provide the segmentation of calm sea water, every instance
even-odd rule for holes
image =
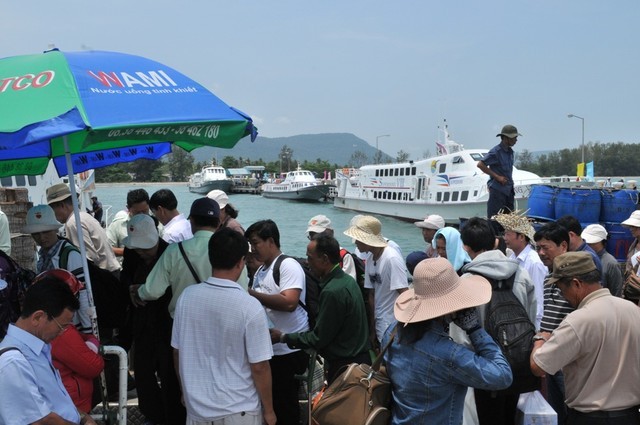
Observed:
[[[342,246],[352,251],[355,247],[349,237],[341,233],[348,228],[350,220],[358,213],[334,208],[332,203],[306,203],[264,198],[258,195],[240,194],[231,194],[230,203],[239,210],[238,220],[245,229],[258,220],[271,219],[277,224],[280,232],[282,251],[290,255],[305,256],[307,242],[306,231],[308,220],[315,215],[323,214],[330,218],[336,237]],[[127,191],[143,187],[150,195],[162,188],[169,188],[178,198],[178,210],[187,216],[192,202],[200,196],[188,191],[187,184],[183,184],[172,184],[165,186],[157,184],[123,185],[98,184],[95,193],[104,206],[111,205],[111,215],[125,207]],[[382,216],[376,216],[381,221],[383,235],[399,244],[405,257],[412,251],[423,250],[425,246],[420,229],[413,224]]]

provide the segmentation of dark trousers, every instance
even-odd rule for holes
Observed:
[[[511,394],[507,395],[490,391],[475,389],[476,408],[480,425],[514,425],[519,394]]]
[[[603,411],[598,411],[590,413],[582,413],[573,409],[568,409],[567,416],[567,425],[635,425],[640,424],[640,417],[638,405],[636,407],[619,411],[611,411],[607,412]]]
[[[547,400],[553,409],[556,411],[558,419],[558,425],[565,425],[567,417],[567,407],[565,403],[565,397],[564,376],[562,371],[560,371],[553,375],[547,374],[545,379],[547,387]]]
[[[301,374],[307,369],[309,356],[303,351],[298,351],[284,355],[273,356],[270,362],[272,378],[272,386],[273,406],[277,419],[278,425],[299,425],[300,421],[300,410],[298,396],[298,388],[301,382],[295,378],[295,374]]]
[[[186,420],[186,411],[181,402],[181,392],[173,362],[173,350],[170,344],[170,339],[173,322],[168,313],[164,304],[154,301],[136,311],[137,315],[134,319],[134,343],[133,360],[139,405],[140,410],[147,419],[157,424],[184,424]],[[149,325],[153,319],[153,326]]]
[[[371,365],[372,361],[369,352],[365,352],[353,357],[337,359],[331,361],[327,361],[328,370],[327,371],[327,384],[330,385],[340,374],[346,370],[346,367],[352,363],[365,364]]]
[[[494,215],[498,214],[501,209],[507,209],[510,211],[514,211],[514,198],[515,194],[513,191],[508,195],[495,189],[489,188],[489,199],[487,205],[487,218],[490,219]]]

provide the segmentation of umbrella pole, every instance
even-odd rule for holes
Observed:
[[[95,308],[91,283],[87,259],[80,214],[79,204],[77,196],[72,196],[72,200],[76,225],[77,235],[79,243],[79,249],[81,254],[85,281],[85,289],[87,293],[91,317],[92,331],[96,338],[100,338],[98,329],[96,308]],[[76,193],[75,178],[66,134],[63,138],[65,154],[65,158],[68,174],[70,188],[72,195]],[[108,407],[108,398],[105,373],[103,369],[100,375],[101,392],[103,403],[103,418],[107,421]]]

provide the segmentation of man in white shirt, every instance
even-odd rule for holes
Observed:
[[[164,227],[162,238],[169,243],[174,243],[189,239],[193,237],[190,223],[177,209],[178,203],[177,199],[171,190],[167,189],[160,189],[153,194],[149,201],[149,206],[152,212]]]
[[[359,251],[368,253],[365,269],[365,288],[372,289],[369,294],[369,304],[374,306],[374,313],[371,319],[370,328],[370,336],[373,344],[378,346],[388,326],[395,321],[393,313],[394,305],[398,295],[408,289],[408,280],[405,262],[401,254],[395,249],[389,247],[387,241],[381,233],[381,222],[373,216],[360,216],[351,227],[346,230],[344,234],[354,239]]]
[[[541,321],[543,316],[544,306],[542,301],[544,298],[544,281],[547,274],[548,270],[533,247],[535,230],[526,217],[515,212],[511,213],[499,214],[491,218],[501,224],[504,229],[504,239],[506,246],[513,251],[508,258],[517,260],[520,266],[527,271],[535,287],[535,294],[537,302],[536,319],[534,325],[539,331]]]
[[[271,220],[263,220],[250,225],[245,234],[251,245],[252,251],[263,264],[256,272],[254,276],[252,289],[249,289],[249,294],[256,298],[265,308],[269,321],[269,326],[281,330],[283,334],[309,331],[307,311],[299,304],[304,301],[306,294],[306,282],[304,270],[294,258],[285,258],[281,262],[277,259],[283,255],[280,249],[280,235],[276,223]],[[289,348],[283,341],[272,340],[274,355],[270,362],[273,380],[274,409],[280,425],[298,425],[300,420],[300,411],[298,401],[298,388],[299,384],[294,375],[303,373],[308,364],[308,355],[303,351]],[[279,283],[274,279],[274,266],[279,262]]]
[[[187,425],[212,424],[275,425],[276,418],[272,405],[271,372],[269,361],[273,353],[266,316],[262,307],[256,299],[250,296],[236,283],[245,267],[244,258],[248,251],[247,239],[231,229],[222,229],[214,234],[209,241],[208,250],[213,275],[200,284],[190,286],[184,290],[178,301],[175,313],[172,336],[172,344],[187,413]]]

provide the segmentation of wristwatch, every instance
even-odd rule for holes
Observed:
[[[285,333],[281,333],[280,338],[280,343],[285,343],[285,338],[286,334]]]
[[[536,334],[532,339],[534,342],[540,340],[547,342],[548,340],[548,338],[540,334]]]

